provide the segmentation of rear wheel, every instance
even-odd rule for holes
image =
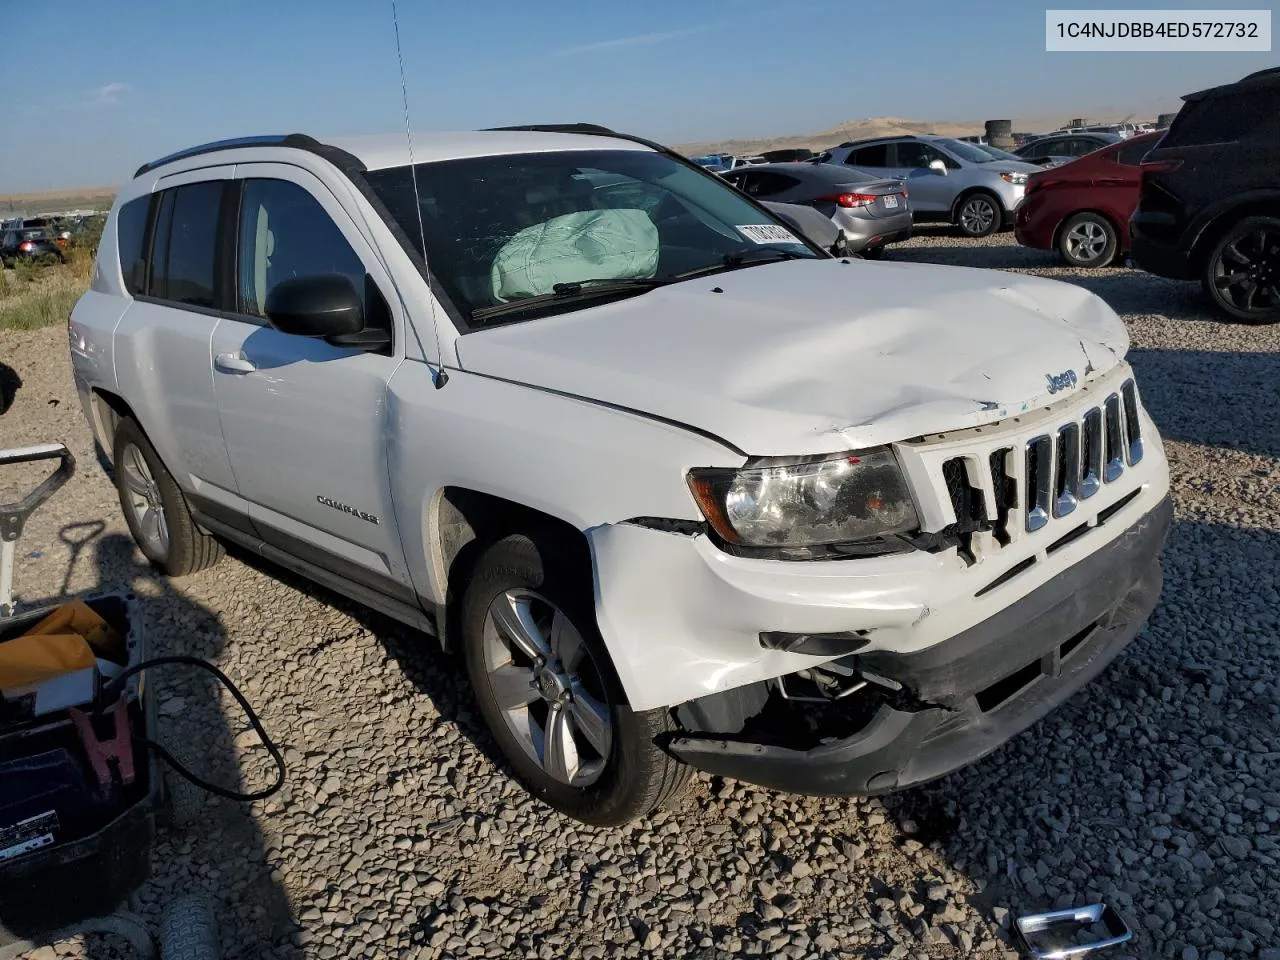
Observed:
[[[1265,216],[1245,217],[1226,233],[1213,248],[1206,263],[1202,277],[1202,285],[1218,308],[1233,318],[1252,324],[1267,324],[1280,322],[1280,218]]]
[[[532,794],[570,817],[595,825],[619,825],[648,814],[678,794],[688,781],[688,769],[665,753],[656,741],[671,730],[668,710],[632,711],[628,704],[595,624],[590,572],[550,535],[511,535],[495,543],[479,558],[463,602],[463,638],[467,668],[479,707],[491,733],[518,778]]]
[[[861,252],[861,256],[865,259],[870,260],[878,260],[882,259],[885,253],[885,245],[879,245],[872,247],[868,247]]]
[[[1085,268],[1102,267],[1112,262],[1116,253],[1118,241],[1115,229],[1106,218],[1096,213],[1084,212],[1067,219],[1060,232],[1058,246],[1062,257],[1072,266]]]
[[[955,223],[965,235],[974,238],[983,238],[991,235],[998,231],[1002,223],[1003,214],[999,200],[993,195],[985,192],[976,192],[961,199],[956,212]]]
[[[116,426],[113,455],[115,480],[123,513],[130,531],[142,552],[152,564],[169,576],[183,576],[213,565],[223,554],[221,545],[196,525],[183,494],[139,426],[130,417],[121,417]]]

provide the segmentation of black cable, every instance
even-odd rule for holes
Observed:
[[[213,664],[195,657],[178,655],[154,658],[129,666],[103,688],[102,704],[113,704],[120,696],[128,679],[150,668],[167,665],[179,665],[194,666],[211,672],[229,691],[239,704],[275,763],[277,774],[275,782],[269,787],[250,793],[235,792],[208,782],[192,773],[158,743],[146,737],[135,736],[133,741],[153,750],[179,775],[201,789],[227,799],[244,802],[263,799],[277,792],[284,784],[286,769],[280,750],[270,738],[253,708],[231,680]],[[107,710],[104,705],[95,711],[95,716],[100,716]]]

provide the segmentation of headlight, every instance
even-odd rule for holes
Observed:
[[[804,547],[855,542],[910,531],[918,525],[916,512],[899,465],[887,447],[850,454],[812,458],[778,458],[737,469],[695,469],[688,475],[688,483],[706,520],[725,542],[750,547]]]
[[[1021,172],[1003,172],[1000,175],[1003,180],[1014,185],[1025,185],[1028,179],[1028,174]]]

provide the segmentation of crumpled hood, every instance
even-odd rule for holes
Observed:
[[[991,270],[941,266],[823,259],[762,265],[681,283],[610,303],[470,334],[456,342],[462,369],[646,413],[706,431],[755,456],[817,454],[853,449],[992,422],[1062,397],[1118,365],[1129,347],[1126,327],[1100,297],[1069,283]],[[1052,390],[1050,379],[1074,370],[1077,384]]]

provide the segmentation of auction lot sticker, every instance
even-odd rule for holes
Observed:
[[[746,237],[759,244],[778,243],[785,243],[800,244],[801,242],[795,235],[788,230],[778,225],[760,224],[762,225],[740,225],[736,228]]]
[[[1213,52],[1271,51],[1271,10],[1051,10],[1046,10],[1046,51],[1055,52],[1073,51],[1176,52],[1196,51]]]

